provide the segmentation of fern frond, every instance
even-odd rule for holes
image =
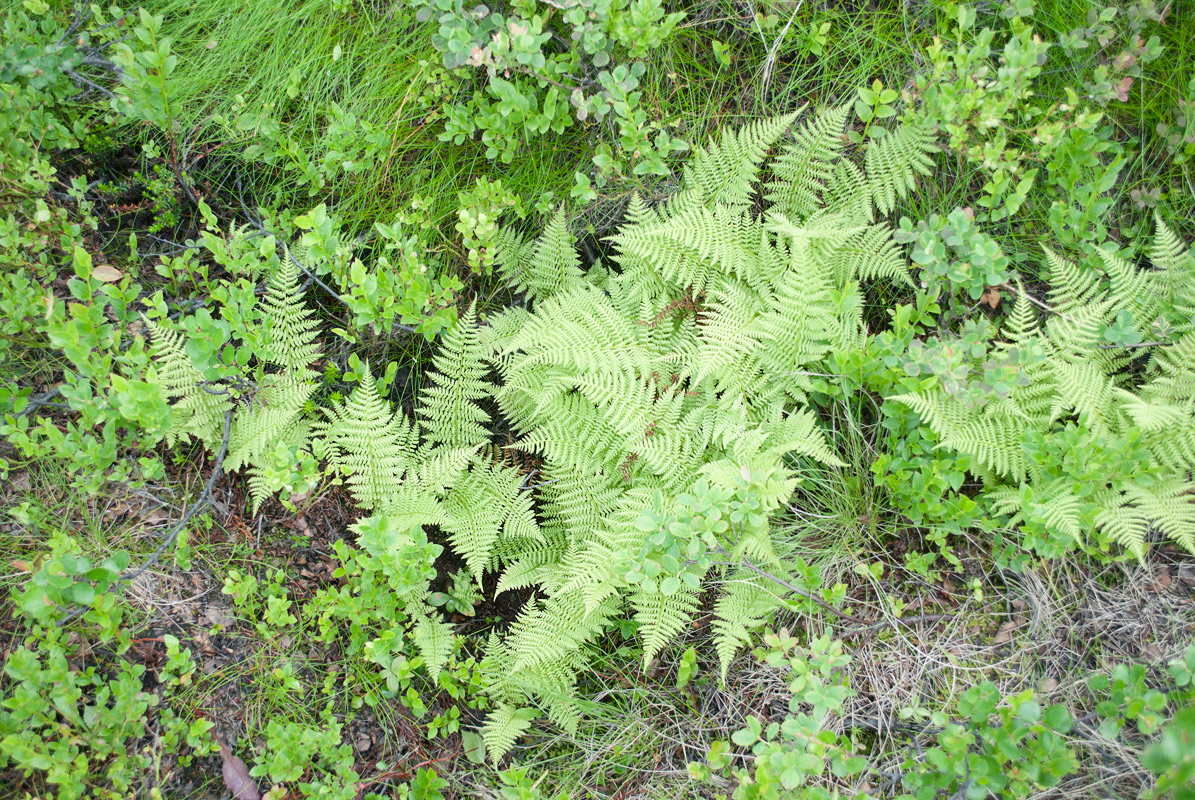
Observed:
[[[653,225],[641,226],[622,231],[612,238],[619,248],[619,263],[635,258],[648,265],[677,292],[688,290],[695,294],[703,293],[714,279],[732,270],[741,276],[759,273],[758,231],[753,229],[753,219],[743,211],[719,204],[711,209],[704,206],[685,208]]]
[[[796,218],[807,217],[823,206],[822,196],[834,173],[834,167],[841,155],[844,145],[842,133],[850,108],[848,104],[836,108],[821,110],[806,120],[795,133],[794,140],[784,146],[781,153],[772,163],[772,169],[777,179],[768,184],[766,198],[780,212]]]
[[[432,525],[442,526],[448,523],[449,519],[442,507],[441,502],[429,492],[423,490],[412,481],[405,485],[397,487],[385,496],[379,508],[393,523],[396,529],[403,530]]]
[[[562,531],[547,534],[543,541],[539,543],[533,542],[519,549],[518,554],[505,568],[495,590],[496,595],[512,590],[524,589],[543,584],[549,592],[556,588],[555,578],[560,571],[560,564],[568,548],[566,537]]]
[[[759,297],[748,288],[737,282],[723,282],[719,287],[711,291],[706,318],[699,335],[700,344],[690,367],[693,383],[697,385],[735,363],[757,348],[766,334],[756,323],[759,316],[764,309]]]
[[[522,350],[526,355],[518,360],[521,370],[533,369],[539,365],[562,367],[578,373],[597,372],[633,372],[646,377],[653,371],[652,355],[643,345],[644,329],[617,312],[604,292],[588,286],[582,286],[552,296],[506,345],[500,355],[507,355]],[[518,383],[520,370],[508,369],[503,376],[508,383]],[[538,387],[539,381],[533,381],[526,388]]]
[[[469,569],[480,584],[484,570],[490,565],[494,546],[500,534],[535,539],[540,538],[538,525],[531,510],[530,498],[521,491],[522,476],[516,469],[478,460],[474,461],[472,468],[456,481],[441,506],[447,518],[443,526],[448,534],[455,551],[464,558]]]
[[[360,383],[342,406],[325,409],[326,421],[322,426],[317,426],[322,450],[332,466],[347,475],[348,485],[358,504],[367,509],[375,509],[396,489],[411,464],[418,441],[418,431],[405,417],[392,411],[378,393],[376,383],[367,363]]]
[[[1111,409],[1110,402],[1116,384],[1099,367],[1087,360],[1056,358],[1052,364],[1057,376],[1057,391],[1053,415],[1056,419],[1064,411],[1072,409],[1079,415],[1079,420],[1098,434],[1107,433]]]
[[[515,707],[506,703],[500,703],[487,714],[486,721],[481,730],[482,737],[492,764],[496,768],[504,756],[512,749],[517,738],[525,732],[539,715],[535,709],[524,707]]]
[[[314,318],[314,311],[308,308],[303,301],[298,279],[299,271],[297,264],[289,258],[281,261],[269,283],[267,291],[261,302],[265,332],[263,347],[266,357],[274,363],[290,370],[304,370],[319,357],[318,326]]]
[[[683,189],[678,202],[686,204],[693,203],[708,207],[720,204],[736,207],[748,207],[754,193],[759,169],[769,150],[791,125],[800,111],[782,116],[754,122],[734,130],[723,130],[720,141],[695,152],[685,165],[683,172]]]
[[[1167,430],[1176,430],[1192,423],[1192,407],[1190,402],[1184,404],[1148,402],[1132,392],[1117,388],[1113,392],[1116,398],[1116,408],[1124,412],[1138,428],[1147,433],[1161,432]]]
[[[895,208],[896,200],[905,198],[915,188],[917,175],[929,175],[933,164],[931,154],[936,153],[936,133],[926,125],[904,124],[881,139],[873,140],[866,152],[865,160],[866,184],[876,208],[883,214],[888,215]]]
[[[471,306],[455,325],[443,334],[440,347],[433,361],[435,372],[428,376],[429,385],[423,387],[418,414],[422,418],[426,439],[451,448],[477,447],[489,440],[489,416],[476,403],[489,393],[484,379],[489,370],[484,361],[486,354],[479,343],[475,306]]]
[[[631,595],[631,605],[635,611],[635,619],[640,625],[639,631],[643,641],[643,656],[645,666],[651,662],[665,646],[675,638],[692,619],[692,615],[697,606],[697,598],[695,594],[683,589],[672,595],[646,592],[640,589]]]
[[[503,277],[515,289],[526,294],[534,300],[542,299],[574,286],[585,280],[580,268],[580,260],[575,250],[573,238],[569,232],[564,208],[560,207],[551,217],[541,236],[528,248],[504,258],[499,262]]]
[[[1165,288],[1159,283],[1159,274],[1144,270],[1138,269],[1105,247],[1098,250],[1100,259],[1109,278],[1109,297],[1114,301],[1108,313],[1113,316],[1123,309],[1131,313],[1135,322],[1143,328],[1157,319],[1162,309],[1162,295]]]
[[[234,416],[225,466],[230,472],[258,459],[278,442],[286,439],[299,423],[302,412],[316,386],[302,374],[282,373],[267,378],[248,405],[241,406]]]
[[[1158,348],[1153,352],[1150,367],[1155,376],[1149,385],[1149,393],[1167,402],[1181,403],[1195,396],[1195,332],[1183,335],[1169,347]]]
[[[430,495],[440,494],[453,485],[464,472],[477,451],[477,447],[435,447],[429,448],[425,446],[416,453],[413,467],[408,471],[407,486],[414,490]]]
[[[1145,513],[1138,508],[1126,505],[1118,505],[1110,508],[1102,508],[1097,511],[1095,517],[1095,524],[1106,538],[1117,543],[1140,558],[1144,557],[1144,545],[1149,526],[1149,521]]]
[[[426,673],[433,681],[437,680],[452,650],[454,635],[452,626],[442,620],[436,620],[428,616],[422,616],[411,630],[412,638],[423,660]]]
[[[848,465],[837,457],[826,439],[825,433],[817,427],[817,417],[807,409],[799,409],[791,412],[782,419],[773,418],[760,425],[760,429],[767,437],[764,452],[780,455],[795,453],[806,456],[829,466],[844,467]]]
[[[840,288],[853,280],[873,280],[883,278],[911,287],[913,283],[909,273],[907,261],[892,237],[893,229],[886,225],[875,225],[861,228],[841,242],[825,248],[821,255],[834,279],[835,286]],[[815,252],[823,250],[815,247]]]
[[[1189,552],[1195,553],[1195,496],[1185,475],[1150,486],[1135,484],[1126,487],[1125,494],[1149,521],[1151,525]]]
[[[612,595],[594,608],[588,609],[580,592],[575,591],[557,595],[546,601],[529,605],[511,626],[507,641],[513,655],[511,670],[517,671],[562,659],[577,651],[607,627],[620,605],[619,597]]]
[[[725,681],[731,662],[740,649],[749,643],[751,634],[763,624],[768,616],[781,605],[782,600],[764,581],[759,575],[740,570],[729,575],[724,584],[724,591],[715,604],[713,627],[715,635],[715,649],[719,658],[721,678]]]
[[[186,353],[183,334],[169,329],[156,322],[143,317],[143,321],[151,335],[151,351],[157,380],[167,401],[171,401],[172,424],[167,433],[167,443],[172,444],[181,438],[194,437],[213,451],[222,446],[224,417],[233,403],[227,393],[220,390],[207,391],[203,376]]]
[[[1014,347],[1021,348],[1025,347],[1036,338],[1040,336],[1040,329],[1036,312],[1024,288],[1018,280],[1017,289],[1017,297],[1012,311],[1004,321],[1001,331],[1006,343],[997,344],[999,350],[1006,351]]]
[[[1160,215],[1155,212],[1155,222],[1156,230],[1150,253],[1150,259],[1155,268],[1162,271],[1161,283],[1164,288],[1165,301],[1172,306],[1185,307],[1188,325],[1195,323],[1190,316],[1191,312],[1195,312],[1195,252],[1185,247],[1180,239],[1163,221]]]
[[[987,415],[965,423],[943,437],[939,447],[956,450],[973,456],[978,463],[1007,478],[1019,481],[1025,474],[1025,464],[1022,437],[1025,425],[1024,421],[1011,417],[999,415]]]
[[[545,485],[540,491],[539,508],[543,525],[557,525],[568,531],[587,531],[599,528],[614,508],[623,490],[613,485],[614,478],[604,472],[575,470],[549,461],[544,466]]]
[[[798,373],[820,360],[832,350],[840,322],[837,316],[830,276],[824,270],[824,265],[813,262],[807,247],[793,245],[791,266],[777,282],[771,295],[766,298],[767,313],[762,315],[758,322],[759,335],[768,341],[768,346],[759,350],[759,359],[772,380],[799,385],[804,383]]]
[[[888,400],[901,403],[913,410],[932,431],[942,437],[952,435],[971,420],[971,414],[953,402],[938,389],[934,388],[913,393],[889,396]]]
[[[616,474],[627,454],[623,447],[626,437],[613,428],[604,415],[587,399],[579,394],[569,394],[561,397],[552,405],[545,408],[541,416],[522,426],[531,431],[509,448],[541,454],[546,461],[552,463],[558,475],[565,470],[588,473]]]
[[[1083,270],[1074,262],[1063,258],[1048,248],[1043,247],[1046,258],[1050,289],[1048,294],[1049,302],[1060,315],[1103,301],[1106,296],[1099,285],[1097,277],[1089,270]]]

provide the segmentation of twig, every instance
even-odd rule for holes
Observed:
[[[1174,342],[1155,341],[1132,344],[1118,344],[1096,345],[1096,349],[1132,349],[1159,346],[1165,347],[1174,345]]]
[[[764,570],[744,557],[738,564],[747,568],[787,589],[797,595],[812,602],[820,608],[849,621],[866,625],[866,620],[861,619],[828,604],[811,594],[787,581]],[[730,555],[720,546],[713,550],[723,555]]]
[[[1049,313],[1059,313],[1056,309],[1033,296],[1030,292],[1025,291],[1006,282],[998,285],[998,287],[1023,296],[1032,304]]]
[[[371,785],[391,780],[409,778],[419,769],[441,762],[448,761],[461,755],[462,751],[458,750],[452,753],[433,758],[427,758],[412,766],[405,764],[368,779],[358,782],[356,797],[361,797],[365,789]]]
[[[120,586],[119,591],[123,591],[124,586],[138,577],[157,562],[162,555],[194,517],[212,504],[214,485],[222,473],[222,468],[229,446],[233,408],[229,408],[224,417],[223,440],[210,476],[202,492],[195,502],[188,509],[151,555],[136,569],[122,573],[118,579]],[[57,625],[61,627],[85,613],[89,609],[80,607],[58,621]]]
[[[273,236],[282,246],[286,257],[308,278],[327,293],[338,300],[348,308],[348,304],[339,293],[326,284],[311,270],[297,259],[283,240],[264,226],[262,219],[256,214],[250,212],[244,200],[241,187],[241,179],[239,174],[236,181],[238,200],[246,216],[262,234]],[[395,321],[392,326],[409,333],[416,333],[416,328]]]
[[[30,399],[25,408],[15,414],[17,418],[28,415],[40,407],[52,403],[61,393],[61,386],[57,386],[50,390]]]
[[[779,49],[788,31],[800,10],[804,0],[798,0],[788,21],[783,29],[773,42],[764,65],[760,89],[760,98],[762,103],[764,95],[771,81]]]
[[[520,492],[528,490],[530,488],[535,488],[530,486],[530,482],[539,471],[538,469],[534,469],[526,475],[521,483],[519,490]]]
[[[75,34],[85,21],[90,17],[92,13],[90,5],[77,0],[74,4],[74,12],[72,21],[63,32],[56,44],[61,45]]]
[[[80,74],[74,70],[69,68],[64,68],[62,71],[78,84],[99,92],[109,97],[115,97],[114,93],[110,90],[100,85]]]
[[[888,626],[904,625],[910,627],[919,622],[941,621],[955,618],[955,615],[945,614],[923,614],[907,618],[891,617],[861,627],[849,629],[838,634],[838,638],[845,639],[853,638],[862,634]]]

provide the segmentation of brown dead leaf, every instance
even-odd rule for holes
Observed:
[[[91,275],[95,280],[106,283],[110,283],[118,281],[124,277],[124,273],[114,267],[105,264],[96,266],[93,268]]]
[[[142,522],[147,526],[155,526],[167,522],[170,518],[166,511],[160,508],[156,508],[142,517]]]
[[[1001,300],[1001,295],[999,291],[996,287],[990,286],[985,288],[980,298],[980,302],[986,305],[994,311],[999,305]]]
[[[235,800],[260,800],[261,796],[259,790],[243,760],[233,754],[220,738],[213,733],[213,737],[220,749],[222,761],[222,774],[224,782]]]
[[[235,616],[233,610],[225,606],[217,604],[210,604],[203,610],[203,619],[206,624],[212,626],[221,626],[226,629],[232,627],[235,623]]]
[[[1185,563],[1179,566],[1178,577],[1181,582],[1189,587],[1195,587],[1195,564]]]
[[[13,475],[9,482],[10,488],[20,491],[28,491],[31,487],[31,479],[28,471],[22,470]]]
[[[1016,620],[1009,620],[1001,624],[993,640],[996,645],[1007,643],[1011,640],[1011,634],[1018,624]]]
[[[1042,681],[1040,688],[1043,693],[1047,694],[1056,690],[1059,685],[1059,681],[1053,677],[1049,677]]]
[[[1148,584],[1147,588],[1152,592],[1159,593],[1168,590],[1172,584],[1172,580],[1169,571],[1166,567],[1161,567],[1154,575],[1154,580]]]

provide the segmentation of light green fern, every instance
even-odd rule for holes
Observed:
[[[628,617],[636,624],[645,664],[663,656],[712,596],[717,652],[724,667],[784,596],[743,573],[743,560],[788,575],[781,518],[803,471],[842,465],[809,399],[832,354],[861,346],[864,339],[862,280],[910,280],[890,227],[873,219],[910,191],[933,149],[930,132],[902,127],[868,145],[866,173],[841,158],[845,108],[806,121],[789,143],[779,146],[797,115],[764,120],[727,133],[689,160],[679,192],[653,207],[634,197],[625,223],[611,238],[611,262],[583,272],[562,210],[553,215],[539,238],[500,231],[494,249],[500,274],[531,303],[482,319],[472,307],[442,337],[411,423],[393,413],[367,372],[346,402],[327,409],[315,432],[316,450],[364,508],[380,511],[394,530],[438,529],[480,584],[494,571],[500,588],[535,592],[506,633],[493,635],[482,664],[493,708],[482,730],[490,758],[498,762],[541,711],[564,730],[575,730],[583,708],[575,689],[592,645]],[[313,358],[310,318],[301,313],[292,274],[283,272],[271,286],[265,305],[273,316],[267,349],[278,369],[236,416],[234,463],[252,463],[268,446],[308,435],[301,409],[312,393],[305,371]],[[449,631],[440,621],[415,621],[410,635],[433,674],[444,662]],[[959,415],[957,430],[965,435],[970,418]]]
[[[428,377],[418,410],[426,438],[432,442],[454,448],[478,447],[490,438],[485,426],[490,418],[476,403],[489,393],[484,378],[488,370],[484,360],[484,348],[479,340],[476,312],[472,307],[460,316],[457,324],[442,335],[440,350],[434,360],[435,371]]]
[[[374,378],[367,364],[360,383],[345,404],[324,409],[326,421],[317,427],[317,450],[328,462],[330,468],[347,476],[347,482],[357,503],[368,510],[384,505],[413,465],[415,451],[419,441],[418,429],[404,417],[395,413],[379,395]]]
[[[972,471],[986,481],[985,497],[1009,523],[1033,533],[1042,531],[1080,547],[1102,549],[1115,544],[1143,558],[1150,533],[1156,532],[1195,552],[1195,497],[1188,488],[1195,461],[1195,341],[1173,328],[1172,338],[1138,347],[1120,347],[1106,336],[1110,326],[1131,323],[1143,327],[1174,317],[1174,304],[1184,298],[1192,263],[1175,236],[1159,221],[1154,270],[1137,268],[1107,249],[1098,253],[1104,275],[1045,250],[1045,263],[1050,280],[1049,311],[1041,326],[1023,288],[993,353],[1020,360],[1022,381],[1005,396],[981,404],[965,392],[949,394],[941,386],[888,398],[911,408],[940,439],[939,447],[972,456]],[[1110,463],[1078,481],[1071,477],[1087,459],[1106,458]],[[1140,458],[1149,465],[1148,478],[1121,474]],[[1069,442],[1058,452],[1042,451],[1042,442]]]

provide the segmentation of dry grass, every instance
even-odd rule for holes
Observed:
[[[992,572],[982,577],[981,595],[951,590],[949,581],[929,587],[922,608],[912,614],[947,611],[946,617],[905,626],[887,626],[848,640],[853,658],[846,672],[854,693],[841,718],[827,721],[838,733],[851,729],[869,749],[875,770],[851,780],[826,779],[825,786],[849,797],[863,791],[878,798],[900,794],[901,761],[931,745],[932,731],[925,718],[929,710],[944,709],[949,717],[960,694],[980,681],[991,680],[1005,696],[1032,688],[1042,704],[1065,704],[1077,722],[1070,739],[1080,770],[1040,797],[1097,798],[1140,796],[1152,783],[1139,764],[1139,744],[1133,732],[1114,742],[1099,736],[1086,678],[1121,663],[1145,663],[1154,669],[1151,680],[1160,685],[1166,661],[1180,656],[1195,634],[1195,581],[1177,577],[1195,575],[1195,560],[1164,549],[1145,564],[1048,564],[1018,573]],[[568,796],[617,800],[714,796],[728,787],[695,784],[688,778],[687,762],[703,760],[711,743],[741,729],[748,714],[767,722],[784,719],[790,698],[785,674],[744,654],[734,664],[725,687],[711,679],[690,684],[691,690],[676,691],[671,663],[654,676],[643,676],[629,659],[617,673],[598,671],[605,683],[592,696],[598,707],[577,736],[537,733],[518,748],[515,759],[545,772],[545,784],[566,789]],[[790,617],[776,622],[811,635],[821,634],[832,619]],[[482,787],[467,783],[465,796],[490,797]],[[704,634],[696,631],[684,645],[697,644],[701,654]],[[904,596],[908,590],[886,583],[881,590]],[[701,664],[708,674],[717,674],[714,663]]]

